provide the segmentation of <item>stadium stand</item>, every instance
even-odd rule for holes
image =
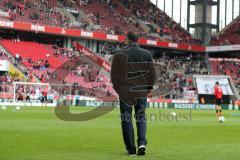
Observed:
[[[139,31],[140,33],[143,32],[143,31],[139,25],[131,18],[124,12],[124,8],[111,1],[95,0],[97,1],[90,1],[86,2],[82,1],[75,1],[73,4],[73,1],[63,1],[63,3],[69,7],[74,7],[84,12],[91,20],[95,25],[100,25],[102,28],[98,30],[104,32],[111,34],[125,34],[126,31],[133,30]]]
[[[165,13],[155,6],[154,4],[147,0],[143,0],[140,4],[137,0],[121,0],[121,1],[131,12],[134,15],[138,18],[142,20],[152,28],[152,32],[157,33],[161,36],[165,35],[169,38],[165,38],[166,40],[179,43],[199,43],[199,41],[195,39],[192,38],[190,34],[172,19]],[[151,27],[151,23],[153,23],[157,24],[158,28],[153,28]]]
[[[158,79],[157,86],[162,89],[160,90],[156,93],[164,97],[170,98],[182,98],[183,96],[183,90],[186,89],[193,89],[192,79],[192,75],[195,74],[203,75],[204,74],[209,74],[208,68],[208,64],[202,54],[193,53],[189,55],[179,55],[171,56],[171,53],[164,53],[159,57],[155,58],[155,66],[157,70],[158,74]],[[106,44],[100,45],[99,50],[97,54],[102,57],[107,61],[111,62],[112,58],[112,57],[117,50],[119,50],[119,46],[117,44],[109,43],[108,45]]]
[[[210,60],[212,68],[212,74],[227,75],[231,76],[236,87],[240,92],[240,69],[239,71],[240,65],[240,60],[235,58],[236,59],[226,58],[210,58]]]
[[[69,59],[66,57],[57,58],[55,55],[54,57],[55,49],[50,48],[51,46],[41,44],[33,42],[21,41],[5,40],[1,40],[0,43],[11,53],[18,59],[23,59],[22,62],[25,66],[29,66],[38,68],[38,66],[39,64],[42,68],[44,63],[46,67],[47,66],[46,62],[47,64],[48,62],[51,67],[52,68],[56,68],[60,66],[63,63]],[[37,62],[37,64],[33,64],[32,62]],[[41,60],[41,62],[38,61]]]
[[[6,0],[2,0],[0,3],[0,9],[9,13],[8,19],[15,21],[25,22],[42,25],[46,25],[75,28],[77,27],[71,24],[75,22],[70,22],[70,18],[60,12],[57,8],[72,8],[73,10],[80,11],[86,14],[87,18],[82,17],[76,21],[80,21],[81,25],[77,28],[85,29],[89,28],[96,31],[105,32],[109,34],[124,34],[130,30],[138,31],[142,37],[153,38],[153,39],[160,38],[164,40],[178,43],[199,44],[198,40],[192,38],[190,34],[172,19],[165,13],[159,9],[149,1],[145,0],[139,3],[135,0],[123,0],[119,1],[115,0],[102,0],[90,1],[86,0],[74,1],[65,0],[57,1],[56,0],[50,1],[44,1],[38,0],[30,1],[16,0],[12,1]],[[100,25],[100,28],[88,27],[93,25]],[[153,24],[157,25],[159,27],[153,27]],[[144,22],[144,26],[140,22],[138,21]],[[148,29],[146,29],[146,25]]]
[[[211,42],[210,45],[231,45],[240,44],[240,16],[239,16],[224,29],[217,35],[213,37]]]
[[[80,11],[87,15],[87,19],[80,19],[81,23],[88,25],[90,24],[102,26],[96,30],[92,28],[93,30],[110,34],[124,34],[130,30],[138,31],[142,37],[153,38],[158,38],[177,43],[199,44],[200,41],[193,39],[189,33],[167,15],[148,0],[142,0],[140,4],[137,0],[98,0],[94,1],[86,0],[82,0],[76,1],[72,0],[48,1],[36,0],[32,1],[26,0],[0,0],[0,9],[10,13],[8,19],[14,21],[27,22],[37,24],[66,27],[72,27],[69,22],[69,17],[63,15],[58,11],[57,7],[65,7]],[[34,77],[41,82],[50,82],[54,77],[55,71],[71,59],[79,55],[71,49],[60,47],[53,43],[45,42],[45,44],[41,43],[21,37],[22,38],[9,39],[1,37],[0,44],[11,54],[10,58],[5,52],[0,52],[0,59],[8,60],[23,72],[28,78],[29,82],[34,81]],[[194,74],[208,74],[208,67],[203,57],[197,58],[192,55],[190,56],[166,56],[156,59],[156,67],[159,75],[158,80],[158,87],[163,89],[159,94],[164,97],[171,98],[182,98],[184,89],[194,90],[191,76]],[[71,67],[76,69],[67,68],[63,69],[69,74],[62,80],[58,79],[59,83],[63,83],[80,84],[83,89],[83,94],[98,96],[108,96],[115,95],[108,76],[101,72],[95,65],[88,63],[82,56],[80,63]],[[240,85],[239,60],[232,61],[227,59],[210,59],[210,66],[212,74],[226,74],[231,76],[238,89]],[[240,19],[239,17],[234,21],[212,40],[211,45],[219,45],[240,44],[239,35]],[[109,62],[113,53],[120,48],[116,45],[107,49],[108,45],[102,44],[99,48],[99,54]],[[9,75],[7,79],[3,76],[1,77],[3,85],[1,91],[6,91],[4,85],[14,81],[20,81]],[[150,30],[143,29],[145,24]],[[86,29],[85,25],[77,29]],[[139,23],[143,21],[144,25]]]
[[[6,0],[2,0],[0,3],[1,9],[6,12],[9,12],[10,17],[9,15],[10,20],[14,21],[27,22],[35,24],[40,24],[44,25],[44,24],[56,26],[62,26],[62,22],[63,18],[60,13],[56,10],[57,2],[56,0],[46,1],[36,0],[32,1],[26,0],[10,0],[12,1]]]
[[[12,95],[13,91],[13,86],[12,84],[13,82],[24,81],[24,79],[19,77],[19,75],[15,74],[10,74],[6,72],[0,75],[0,97],[5,97],[7,98],[10,92]],[[6,50],[1,50],[0,53],[0,60],[6,60],[10,62],[10,63],[14,63],[14,61],[8,57],[5,51]]]
[[[215,58],[210,58],[210,61],[212,70],[212,74],[223,75],[227,75],[231,76],[234,83],[240,94],[240,69],[239,71],[240,65],[239,60],[239,56],[238,56],[234,58],[226,58],[229,56],[225,56],[223,59],[219,54],[220,57],[219,58],[213,57]],[[235,19],[220,32],[214,36],[213,36],[211,40],[210,45],[215,46],[219,46],[236,45],[240,44],[240,16],[239,16]],[[231,57],[230,54],[229,57]]]
[[[157,74],[158,72],[158,77],[157,84],[159,88],[160,88],[163,95],[162,96],[166,98],[176,99],[177,98],[182,98],[184,89],[191,90],[195,90],[193,86],[192,79],[192,75],[195,74],[208,74],[207,65],[204,60],[204,59],[193,56],[163,56],[163,57],[156,59],[155,59]]]
[[[41,44],[36,42],[5,39],[0,40],[0,44],[5,47],[7,51],[13,55],[17,61],[28,69],[28,73],[29,81],[32,81],[30,77],[35,76],[39,79],[42,83],[51,82],[51,79],[55,79],[54,75],[54,71],[62,67],[62,65],[77,55],[71,50],[60,48],[54,45],[48,44]],[[84,92],[89,95],[93,95],[99,97],[104,95],[109,96],[114,95],[115,93],[110,84],[111,84],[109,78],[100,73],[94,66],[87,63],[88,62],[80,61],[77,70],[69,68],[62,68],[69,74],[65,77],[60,77],[58,83],[63,83],[80,84],[84,91],[85,90],[94,89],[90,92]],[[76,68],[77,66],[72,65],[71,68]]]

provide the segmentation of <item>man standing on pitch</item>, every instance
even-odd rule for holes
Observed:
[[[146,137],[146,121],[145,112],[147,104],[147,95],[153,87],[156,78],[156,74],[151,54],[150,52],[144,49],[140,48],[138,41],[138,35],[134,32],[128,32],[127,37],[128,49],[123,50],[118,52],[113,58],[111,70],[111,78],[115,91],[118,93],[120,101],[121,123],[123,137],[127,152],[128,155],[145,155],[146,146],[147,142]],[[134,106],[135,111],[135,115],[137,130],[137,142],[138,148],[136,152],[136,149],[134,135],[134,130],[132,122],[132,106]]]
[[[219,84],[219,82],[216,82],[214,89],[214,95],[216,102],[216,108],[215,106],[217,117],[220,118],[218,117],[222,116],[222,109],[220,105],[221,105],[223,94],[222,89]]]

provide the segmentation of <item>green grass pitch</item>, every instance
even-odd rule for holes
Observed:
[[[148,122],[148,127],[147,136],[148,140],[147,155],[144,157],[129,157],[125,155],[125,151],[121,134],[119,115],[119,110],[117,109],[102,117],[86,122],[65,122],[56,118],[53,108],[44,108],[40,107],[32,108],[23,108],[19,111],[13,111],[13,106],[5,111],[0,110],[0,160],[126,160],[130,159],[157,160],[225,160],[223,159],[234,160],[239,159],[240,139],[240,111],[224,111],[224,115],[226,119],[226,123],[218,123],[214,111],[192,110],[192,121],[188,120],[173,121],[161,120],[157,117]],[[178,114],[187,114],[188,110],[150,109],[148,109],[148,114],[161,112],[167,114],[174,111]],[[73,112],[83,112],[89,110],[89,108],[73,108]]]

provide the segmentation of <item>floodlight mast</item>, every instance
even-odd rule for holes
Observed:
[[[212,33],[212,29],[216,29],[217,32],[219,32],[220,12],[220,0],[212,1],[214,0],[188,0],[187,9],[187,30],[190,31],[190,28],[194,28],[195,29],[194,34],[193,36],[198,39],[201,39],[203,45],[208,45],[209,41],[210,43]],[[212,21],[212,10],[213,6],[216,6],[217,8],[216,20],[217,20],[216,24],[213,24]],[[195,6],[195,22],[193,23],[190,22],[191,9],[190,8],[191,6]]]

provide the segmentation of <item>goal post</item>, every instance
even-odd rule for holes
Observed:
[[[22,106],[51,106],[55,107],[60,105],[66,106],[79,105],[81,100],[95,100],[98,98],[93,96],[92,95],[93,91],[88,90],[90,89],[83,88],[83,86],[76,83],[71,84],[67,83],[68,84],[56,83],[42,83],[20,82],[13,82],[12,84],[12,88],[13,88],[11,92],[12,94],[11,103]],[[47,90],[47,94],[44,94],[44,89]]]
[[[13,83],[14,87],[13,85],[14,90],[12,91],[14,91],[13,96],[14,94],[14,102],[16,102],[17,98],[17,96],[16,91],[17,93],[20,86],[26,88],[24,89],[29,89],[29,92],[31,92],[31,89],[34,89],[35,92],[37,88],[40,89],[45,88],[45,90],[47,86],[48,91],[50,87],[48,83],[39,83],[23,82],[13,82]],[[35,98],[41,98],[39,97],[37,97],[37,94]],[[29,93],[24,93],[27,94]],[[38,91],[40,92],[40,90]],[[20,90],[19,92],[21,92]],[[40,97],[40,93],[39,94]]]
[[[22,82],[13,82],[13,101],[16,102],[23,97],[24,100],[22,101],[26,101],[26,97],[28,96],[29,100],[30,98],[29,102],[33,102],[33,101],[37,103],[41,103],[40,101],[43,95],[42,94],[42,93],[45,89],[47,93],[48,100],[51,100],[57,103],[58,102],[59,102],[65,98],[68,97],[67,99],[72,100],[72,85],[70,84],[62,84],[44,83],[40,83]],[[19,98],[19,95],[23,96]]]

